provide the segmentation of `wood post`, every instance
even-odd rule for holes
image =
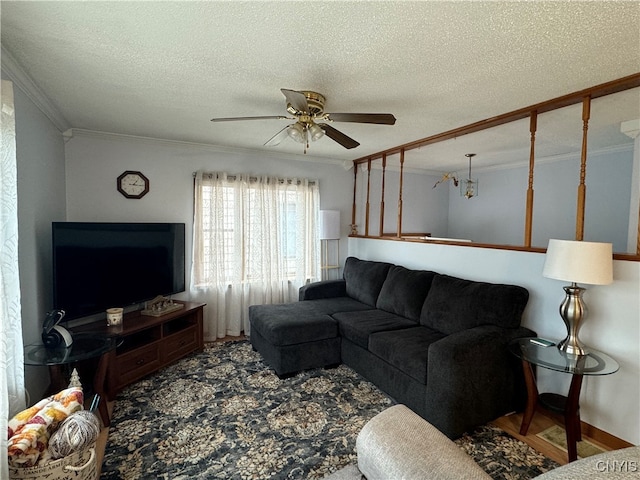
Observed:
[[[367,166],[367,192],[366,196],[365,219],[365,236],[369,237],[369,225],[370,203],[370,187],[371,165],[371,158],[368,159]]]
[[[355,162],[353,163],[354,175],[353,198],[351,228],[351,232],[354,232],[355,227],[356,223],[356,200],[357,176],[359,165]]]
[[[380,215],[380,221],[379,236],[383,236],[384,226],[384,214],[385,204],[384,200],[385,194],[385,186],[386,164],[386,152],[382,158],[382,179],[381,192]]]
[[[638,222],[638,228],[636,244],[636,255],[639,255],[640,257],[640,209],[639,207]]]
[[[576,219],[576,231],[575,240],[583,240],[584,234],[584,222],[585,210],[586,188],[585,182],[586,172],[587,150],[587,142],[588,124],[590,116],[590,105],[591,97],[586,95],[583,99],[583,108],[582,113],[583,131],[580,172],[580,180],[578,188],[577,208]]]
[[[532,238],[532,219],[533,211],[534,191],[533,187],[535,154],[535,139],[537,128],[537,111],[532,111],[530,117],[530,148],[529,169],[528,186],[526,200],[525,229],[524,247],[531,247]]]
[[[403,203],[403,173],[405,150],[401,148],[400,155],[400,164],[399,187],[398,214],[397,225],[397,232],[396,237],[400,238],[402,234],[402,225]]]

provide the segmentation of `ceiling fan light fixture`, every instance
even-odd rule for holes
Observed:
[[[305,143],[306,139],[305,130],[303,126],[299,123],[296,123],[287,128],[287,132],[290,138],[294,140],[299,143]]]
[[[321,127],[314,123],[308,128],[310,136],[312,141],[316,141],[323,137],[325,133],[323,129]]]
[[[304,154],[309,147],[309,144],[318,140],[325,136],[347,149],[355,148],[359,146],[358,142],[325,122],[344,122],[387,125],[394,125],[396,120],[392,114],[386,113],[336,113],[330,114],[324,112],[325,97],[317,92],[309,91],[297,91],[284,88],[280,89],[286,100],[286,109],[293,117],[279,115],[275,116],[260,116],[211,118],[212,122],[236,121],[241,120],[253,120],[276,119],[297,120],[294,124],[286,126],[264,144],[266,146],[276,146],[287,136],[296,141],[305,145]],[[323,121],[319,124],[314,122]]]

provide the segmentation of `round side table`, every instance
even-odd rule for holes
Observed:
[[[83,333],[72,333],[74,343],[69,347],[48,348],[41,344],[32,344],[24,346],[24,364],[32,366],[48,366],[51,380],[50,390],[55,392],[67,388],[68,382],[64,375],[63,366],[94,358],[100,357],[93,381],[93,387],[96,394],[100,395],[101,400],[98,405],[99,410],[104,426],[110,426],[110,420],[107,407],[106,386],[107,372],[109,364],[109,355],[123,340],[103,334]]]
[[[560,351],[554,343],[544,339],[534,338],[523,338],[512,341],[508,349],[522,361],[527,390],[527,402],[520,430],[520,435],[526,435],[538,403],[553,411],[564,415],[567,440],[567,446],[569,463],[577,459],[577,441],[581,440],[581,432],[579,410],[579,399],[583,376],[609,375],[618,371],[619,365],[613,358],[601,352],[588,348],[586,355],[579,356]],[[538,393],[533,366],[537,366],[547,369],[572,375],[570,388],[567,396],[551,393]],[[540,345],[545,342],[551,345]]]

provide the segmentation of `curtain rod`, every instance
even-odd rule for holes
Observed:
[[[282,184],[286,183],[291,184],[295,180],[297,185],[299,185],[303,182],[299,179],[295,179],[274,177],[270,177],[267,175],[268,178],[276,178],[279,183]],[[248,179],[251,182],[257,182],[260,178],[256,176],[249,176]],[[227,175],[227,180],[235,181],[237,179],[237,175]],[[314,186],[317,182],[313,180],[307,180],[308,185]],[[203,175],[212,176],[217,174],[215,173],[209,173],[203,172]],[[195,178],[198,172],[193,172],[193,177]]]

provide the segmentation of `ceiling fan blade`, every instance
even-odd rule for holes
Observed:
[[[264,146],[277,146],[282,140],[288,136],[287,130],[290,126],[286,126],[277,133],[266,142],[265,142]]]
[[[284,95],[288,103],[297,111],[309,113],[309,108],[306,97],[303,93],[296,91],[288,89],[281,89],[281,91]]]
[[[211,119],[211,122],[240,121],[249,120],[255,120],[278,119],[294,119],[289,117],[283,116],[279,116],[262,116],[240,117],[216,118]]]
[[[330,113],[325,115],[326,119],[331,121],[342,122],[368,123],[377,124],[394,125],[396,120],[394,115],[386,113]]]
[[[333,140],[340,144],[347,149],[351,149],[356,147],[361,144],[338,130],[327,124],[319,123],[320,128],[322,128],[327,136]]]

